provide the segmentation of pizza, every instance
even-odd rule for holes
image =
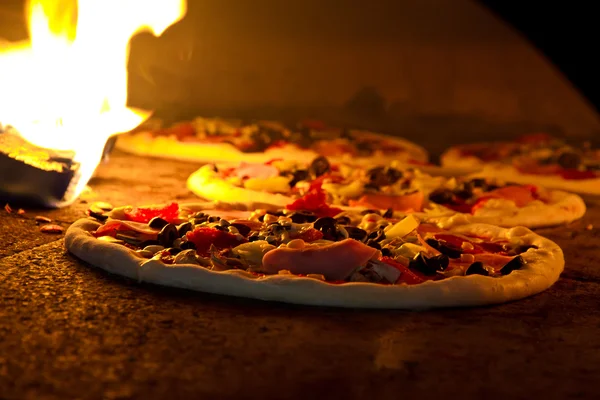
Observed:
[[[397,137],[362,130],[331,127],[320,121],[306,121],[290,126],[274,121],[257,121],[246,123],[240,120],[216,118],[197,118],[190,122],[182,122],[163,128],[161,121],[154,121],[131,133],[119,136],[116,146],[123,151],[139,155],[176,159],[199,162],[264,162],[275,158],[308,161],[319,155],[323,155],[335,160],[363,164],[397,161],[419,164],[426,163],[429,155],[423,148],[407,140]]]
[[[90,211],[90,217],[74,222],[65,235],[66,250],[93,266],[139,281],[218,294],[289,303],[339,307],[416,309],[495,304],[523,298],[544,291],[557,280],[564,267],[563,253],[556,244],[523,227],[506,229],[491,225],[454,222],[444,226],[419,220],[413,215],[387,217],[377,212],[340,211],[333,216],[319,217],[308,210],[252,210],[218,209],[211,203],[185,204],[172,203],[167,205],[144,207],[119,207],[107,213]]]
[[[299,208],[311,210],[318,213],[330,206],[340,209],[371,209],[384,211],[389,215],[399,212],[421,213],[423,217],[440,219],[455,215],[472,222],[488,223],[506,227],[521,225],[532,228],[570,223],[582,217],[586,210],[585,202],[577,195],[557,190],[548,190],[536,185],[524,185],[491,178],[455,178],[433,177],[422,172],[417,168],[403,168],[394,164],[369,167],[333,163],[323,156],[318,156],[309,163],[277,159],[265,163],[211,164],[201,167],[189,177],[187,184],[190,190],[204,200],[215,201],[233,207],[251,210],[256,208],[273,209],[286,208],[290,209]]]
[[[461,168],[465,170],[471,169],[473,176],[496,177],[509,181],[524,183],[532,183],[551,188],[555,188],[574,192],[592,194],[600,194],[600,149],[592,147],[590,143],[584,143],[578,146],[567,143],[563,140],[544,134],[525,135],[514,141],[467,144],[451,147],[441,157],[441,162],[444,167]]]

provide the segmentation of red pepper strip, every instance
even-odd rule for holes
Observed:
[[[331,207],[326,204],[326,194],[320,187],[311,190],[306,194],[292,203],[286,206],[286,209],[291,210],[303,210],[312,212],[319,217],[327,216],[332,217],[343,211],[338,208]]]
[[[293,238],[301,239],[305,242],[311,242],[322,239],[323,238],[323,234],[322,232],[318,230],[313,228],[309,228]]]
[[[495,254],[502,255],[506,254],[505,249],[502,243],[490,242],[486,242],[476,243],[464,238],[450,234],[434,234],[434,238],[438,240],[442,240],[451,246],[461,250],[462,253],[469,254],[494,253]],[[470,243],[473,247],[473,249],[467,249],[463,248],[463,243]]]
[[[558,173],[563,179],[572,180],[576,180],[593,179],[598,178],[599,175],[594,171],[581,171],[574,169],[567,169]]]
[[[228,232],[222,231],[212,227],[200,226],[202,227],[197,227],[192,231],[186,233],[187,239],[195,245],[196,249],[199,254],[206,254],[210,248],[211,244],[220,249],[231,248],[247,241],[246,239],[240,240],[234,235]]]
[[[395,283],[397,284],[401,283],[405,283],[409,285],[422,283],[427,279],[425,279],[415,272],[411,270],[406,266],[405,266],[400,263],[389,257],[382,257],[381,261],[397,269],[401,272],[400,276]]]
[[[283,161],[283,158],[275,158],[270,160],[266,162],[265,161],[265,165],[270,165],[275,162],[279,161]]]
[[[156,217],[160,217],[168,222],[172,222],[179,217],[179,205],[174,202],[164,207],[150,208],[133,208],[132,210],[124,212],[127,219],[132,221],[144,223],[148,223],[152,218]]]
[[[333,183],[338,183],[343,181],[344,179],[343,177],[336,175],[324,174],[310,182],[309,191],[311,191],[315,189],[321,190],[322,185],[326,179],[331,181]]]

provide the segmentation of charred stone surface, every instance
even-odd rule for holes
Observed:
[[[101,166],[91,185],[94,192],[68,208],[48,211],[24,208],[26,214],[17,214],[19,204],[11,204],[12,214],[0,209],[0,398],[64,399],[195,398],[305,398],[309,392],[321,397],[354,399],[377,398],[451,398],[595,398],[598,392],[597,377],[600,370],[600,268],[600,198],[586,198],[590,210],[585,218],[564,228],[546,229],[539,231],[563,246],[567,262],[565,273],[556,285],[538,296],[500,306],[420,312],[348,310],[282,305],[185,291],[142,284],[98,270],[65,253],[61,234],[41,234],[34,216],[45,215],[64,227],[80,217],[93,201],[107,201],[114,205],[195,199],[184,187],[185,180],[197,165],[127,156],[116,152],[109,163]]]

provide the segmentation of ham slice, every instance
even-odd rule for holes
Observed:
[[[241,162],[239,166],[233,173],[236,176],[240,178],[248,177],[251,178],[263,179],[267,179],[275,177],[279,175],[279,171],[275,166],[258,163],[251,163]]]
[[[523,185],[521,186],[508,186],[496,189],[486,193],[478,200],[477,204],[481,206],[483,202],[493,198],[504,199],[513,201],[517,207],[523,207],[531,202],[536,200],[537,198],[535,194],[537,189],[534,185]],[[475,210],[478,207],[474,207]]]
[[[99,227],[95,234],[96,237],[107,236],[115,236],[119,232],[134,232],[147,238],[156,238],[159,230],[151,228],[146,224],[137,222],[130,221],[114,220],[108,220],[105,224]]]
[[[353,239],[346,239],[326,246],[309,246],[302,249],[294,249],[286,247],[275,249],[265,254],[262,261],[264,270],[269,273],[276,273],[280,270],[288,270],[293,274],[321,274],[331,281],[344,280],[354,272],[358,267],[363,265],[376,254],[377,250]]]

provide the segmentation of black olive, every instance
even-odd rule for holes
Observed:
[[[487,183],[485,179],[483,178],[475,178],[470,181],[470,185],[475,188],[485,188],[487,187]]]
[[[431,192],[429,196],[429,200],[435,203],[441,204],[445,204],[452,203],[452,202],[454,198],[453,192],[447,189],[437,189],[432,192]]]
[[[448,267],[449,263],[449,258],[447,255],[443,254],[440,254],[435,256],[426,259],[428,266],[436,270],[437,271],[443,271]]]
[[[182,250],[181,248],[177,248],[171,247],[173,248],[166,248],[165,251],[166,251],[171,255],[175,255],[181,252]]]
[[[537,249],[538,247],[534,245],[521,245],[523,246],[519,246],[513,249],[509,249],[507,252],[508,255],[518,255],[523,253],[533,248],[533,249]]]
[[[305,180],[309,177],[309,173],[307,170],[301,169],[293,172],[292,176],[293,176],[292,180],[289,183],[290,187],[294,187],[298,182]]]
[[[473,189],[472,185],[468,182],[464,182],[460,184],[453,190],[454,194],[459,197],[463,199],[467,199],[473,196]]]
[[[317,218],[315,214],[309,211],[298,210],[287,216],[295,223],[305,223],[312,222],[316,221]]]
[[[381,250],[381,245],[376,241],[372,239],[371,239],[366,242],[366,245],[376,249]]]
[[[503,266],[500,272],[503,275],[507,275],[514,271],[515,270],[521,269],[525,264],[525,260],[520,255],[513,258],[513,259]]]
[[[157,229],[161,229],[168,224],[168,221],[167,221],[160,217],[153,217],[148,223],[149,227]]]
[[[387,257],[391,257],[393,254],[391,250],[388,248],[386,247],[381,249],[382,253],[382,256]]]
[[[342,127],[340,133],[340,138],[351,139],[353,138],[350,132],[350,130],[346,127]]]
[[[344,227],[348,233],[349,237],[349,238],[354,239],[359,241],[363,241],[367,236],[367,232],[363,229],[351,226],[344,226]]]
[[[392,184],[396,182],[404,176],[403,172],[400,170],[390,167],[386,170],[387,175],[392,182]]]
[[[591,171],[600,171],[600,163],[596,164],[590,164],[586,165],[586,170]]]
[[[366,190],[377,191],[379,190],[379,186],[371,182],[367,183],[362,187]]]
[[[409,268],[410,268],[429,276],[436,274],[436,270],[429,265],[425,256],[420,252],[411,259],[409,263]]]
[[[258,130],[251,133],[249,137],[251,145],[242,149],[240,149],[244,152],[258,152],[266,150],[271,144],[272,140],[268,133],[264,130],[259,128]]]
[[[207,221],[209,215],[202,212],[198,212],[194,214],[189,218],[193,219],[195,224],[199,224]]]
[[[248,237],[248,241],[251,242],[261,240],[259,233],[255,232]]]
[[[220,221],[221,218],[218,216],[209,216],[207,220],[210,223],[212,223]]]
[[[582,161],[582,157],[578,154],[574,152],[563,152],[558,158],[557,163],[564,168],[569,169],[577,169]]]
[[[379,229],[370,233],[369,232],[368,238],[369,240],[373,240],[377,242],[378,242],[386,238],[386,236],[383,229]]]
[[[106,221],[108,218],[108,216],[101,213],[102,212],[97,212],[92,210],[88,210],[87,213],[87,215],[101,222]]]
[[[228,232],[228,228],[224,226],[220,225],[215,225],[214,228],[221,231],[226,232]]]
[[[319,156],[312,161],[309,167],[309,171],[313,176],[318,177],[330,171],[331,167],[329,162],[327,158],[323,156]]]
[[[158,243],[166,248],[172,246],[174,240],[178,238],[178,234],[177,227],[172,224],[166,224],[158,234]]]
[[[460,250],[452,246],[448,245],[445,241],[441,240],[437,240],[433,238],[426,239],[426,243],[435,249],[446,255],[450,258],[460,258],[462,253]]]
[[[384,214],[381,216],[384,218],[392,218],[394,213],[394,212],[393,208],[388,208]]]
[[[489,272],[488,270],[484,268],[484,263],[478,261],[473,263],[466,269],[465,275],[471,275],[475,274],[480,275],[489,276]]]
[[[286,229],[285,227],[281,225],[277,222],[273,222],[268,225],[267,228],[266,228],[269,233],[278,234],[279,234],[285,231]]]
[[[193,224],[190,222],[186,222],[181,224],[177,227],[178,235],[179,237],[183,237],[186,233],[192,230],[193,230]]]
[[[181,243],[180,247],[182,250],[193,249],[195,250],[196,248],[195,244],[193,242],[189,241],[185,241]]]
[[[370,214],[374,214],[381,215],[381,212],[378,210],[368,209],[366,209],[360,212],[360,214],[364,216],[365,215]]]
[[[341,225],[348,225],[351,223],[351,219],[347,216],[341,216],[336,218],[335,219],[336,223],[340,224]]]
[[[235,227],[241,235],[245,237],[246,236],[250,233],[251,229],[249,226],[239,223],[232,223],[231,226]]]
[[[317,219],[314,223],[314,228],[320,231],[324,234],[324,238],[329,239],[334,238],[336,233],[336,222],[334,218],[330,217],[323,217]]]
[[[393,184],[397,182],[403,175],[402,171],[390,167],[388,168],[380,166],[372,168],[368,171],[368,175],[370,183],[375,186],[388,186]]]

